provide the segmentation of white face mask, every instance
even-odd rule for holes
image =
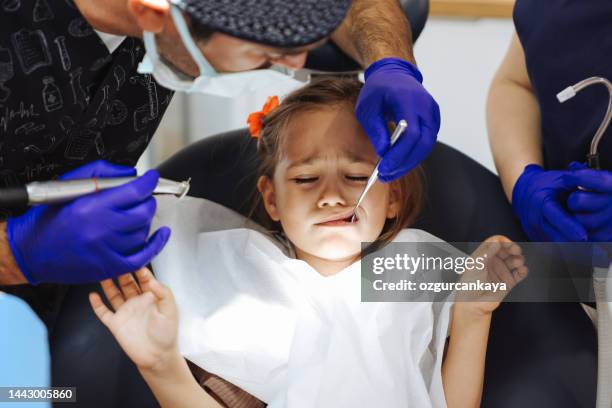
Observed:
[[[152,74],[158,83],[168,89],[190,93],[200,93],[225,97],[232,97],[266,88],[273,84],[277,86],[281,83],[288,89],[300,87],[303,83],[275,70],[259,70],[235,73],[217,73],[213,66],[208,62],[191,37],[182,13],[176,6],[171,5],[171,12],[174,23],[185,46],[196,63],[200,73],[199,77],[193,78],[179,71],[167,62],[158,54],[154,34],[150,32],[144,32],[143,37],[146,53],[138,68],[138,72],[142,74]]]

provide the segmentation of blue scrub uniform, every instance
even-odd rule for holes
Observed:
[[[578,93],[576,97],[562,104],[557,101],[556,94],[567,87],[591,76],[601,76],[612,81],[612,0],[517,0],[514,12],[514,20],[517,32],[525,52],[527,68],[532,87],[541,109],[544,160],[547,169],[564,169],[572,161],[585,162],[592,138],[602,121],[608,105],[609,94],[605,87],[600,85],[591,86]],[[607,131],[599,146],[601,168],[612,171],[612,125]]]
[[[564,169],[573,161],[585,162],[591,141],[604,116],[609,100],[608,91],[602,86],[589,87],[564,104],[558,102],[556,95],[565,88],[591,76],[602,76],[612,81],[612,0],[516,0],[514,12],[515,27],[525,53],[528,75],[541,111],[541,128],[544,159],[546,169]],[[597,363],[596,332],[578,303],[506,303],[494,313],[488,347],[482,407],[488,408],[590,408],[595,406]],[[612,171],[612,129],[608,129],[599,146],[601,167]]]

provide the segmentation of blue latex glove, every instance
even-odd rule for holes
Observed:
[[[440,125],[440,112],[437,103],[422,85],[422,75],[416,67],[408,62],[397,58],[384,58],[370,65],[365,72],[365,84],[359,96],[356,107],[356,116],[370,139],[377,153],[382,159],[379,169],[379,179],[386,182],[399,178],[420,163],[429,155],[435,144]],[[388,127],[390,121],[397,123],[404,118],[408,124],[407,129],[394,146],[390,148],[390,133]]]
[[[582,187],[589,191],[583,191],[577,190],[570,195],[567,202],[569,209],[574,213],[577,220],[583,225],[587,232],[589,240],[593,242],[612,242],[612,172],[601,170],[595,170],[589,169],[583,164],[574,162],[570,165],[570,169],[574,170],[571,175],[566,176],[567,180]]]
[[[566,176],[572,173],[568,171],[545,171],[540,165],[530,164],[524,170],[514,186],[512,197],[512,208],[520,220],[524,230],[531,240],[537,242],[583,242],[587,240],[587,233],[584,227],[563,207],[569,194],[576,190],[578,185]]]
[[[147,264],[162,250],[170,235],[170,230],[166,227],[159,228],[147,242],[152,217],[157,209],[152,194],[159,178],[158,172],[152,170],[128,184],[81,197],[63,205],[43,205],[34,207],[20,217],[10,218],[7,224],[7,237],[12,252],[23,274],[32,285],[42,282],[72,284],[95,282],[134,271]],[[64,180],[97,177],[126,177],[135,175],[135,169],[111,164],[103,161],[97,161],[73,170],[60,178]]]

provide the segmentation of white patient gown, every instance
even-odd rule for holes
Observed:
[[[244,221],[239,215],[206,200],[190,199],[180,202],[159,202],[156,223],[172,227],[172,239],[152,265],[159,279],[173,290],[179,309],[179,349],[185,357],[202,368],[227,380],[274,407],[445,407],[440,369],[449,322],[450,303],[360,303],[361,274],[359,262],[330,277],[323,277],[306,263],[287,256],[278,244],[260,232],[245,228],[218,230],[221,224],[232,226],[244,225]],[[431,241],[436,239],[422,230],[404,230],[395,241]]]

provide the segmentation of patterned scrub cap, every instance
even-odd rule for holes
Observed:
[[[304,46],[318,41],[330,35],[341,23],[346,15],[351,4],[351,0],[179,0],[174,3],[188,15],[194,23],[212,31],[218,31],[234,37],[266,45],[286,48]]]

